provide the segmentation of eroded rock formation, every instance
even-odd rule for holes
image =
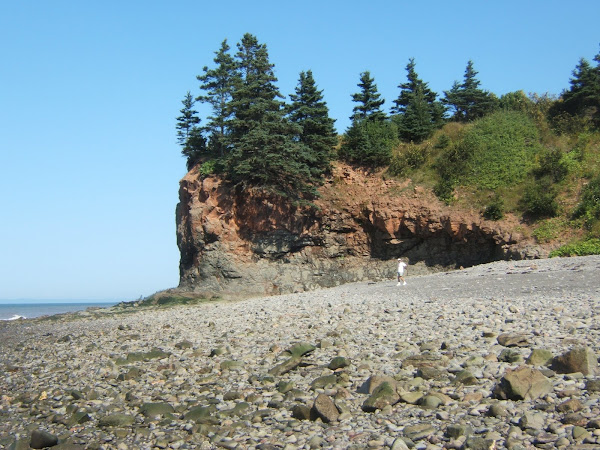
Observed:
[[[411,274],[462,266],[469,266],[501,259],[520,259],[540,256],[521,235],[512,232],[508,223],[484,221],[476,212],[459,212],[440,203],[432,194],[421,188],[410,188],[408,184],[359,173],[347,166],[336,166],[332,177],[320,189],[321,197],[311,205],[296,205],[258,191],[233,189],[215,177],[203,177],[193,170],[182,179],[180,185],[180,201],[177,208],[177,235],[180,252],[180,288],[200,295],[237,297],[302,291],[354,281],[394,279],[397,256],[409,258]]]

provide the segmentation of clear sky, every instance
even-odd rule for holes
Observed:
[[[311,69],[341,133],[348,126],[360,72],[370,70],[388,109],[399,92],[397,86],[406,80],[406,63],[414,56],[418,75],[440,94],[462,79],[468,59],[473,60],[482,87],[499,95],[513,91],[558,94],[567,87],[571,73],[581,57],[591,60],[600,50],[600,0],[409,1],[374,0],[236,1],[167,1],[139,0],[41,1],[22,0],[2,2],[0,15],[0,300],[26,299],[131,300],[178,284],[179,253],[176,245],[175,218],[179,181],[185,173],[185,161],[176,142],[174,123],[186,91],[199,95],[196,77],[211,60],[225,37],[233,47],[247,31],[267,45],[282,95],[293,93],[300,71]]]

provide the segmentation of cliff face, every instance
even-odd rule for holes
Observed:
[[[541,256],[519,235],[509,231],[512,227],[507,222],[488,222],[474,213],[456,212],[437,201],[433,195],[421,189],[408,189],[407,185],[359,173],[346,166],[337,166],[332,176],[320,190],[321,196],[315,203],[316,207],[292,205],[260,192],[237,192],[213,177],[204,178],[192,171],[180,181],[180,201],[177,207],[177,238],[180,251],[180,288],[200,295],[236,297],[304,291],[353,281],[394,279],[398,256],[409,258],[409,274],[479,264],[501,259],[520,259]]]

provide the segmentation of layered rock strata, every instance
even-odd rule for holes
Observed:
[[[420,188],[410,188],[408,182],[402,183],[360,173],[347,166],[337,166],[332,176],[320,190],[320,196],[312,205],[298,205],[258,191],[233,189],[215,177],[202,177],[194,169],[182,179],[180,185],[180,201],[177,208],[177,235],[180,252],[180,288],[209,296],[244,296],[298,292],[356,281],[389,279],[395,276],[395,259],[402,256],[409,260],[413,274],[484,263],[496,260],[529,258],[539,256],[519,234],[512,233],[506,224],[486,221],[477,213],[458,212],[442,204],[431,194]]]

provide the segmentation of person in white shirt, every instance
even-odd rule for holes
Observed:
[[[407,266],[407,264],[401,259],[403,258],[398,258],[398,262],[397,277],[398,282],[397,286],[404,285],[408,284],[405,282],[404,278],[404,273]]]

